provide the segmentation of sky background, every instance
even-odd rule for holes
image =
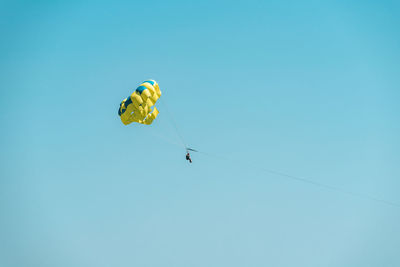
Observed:
[[[400,203],[400,5],[398,1],[169,1],[0,1],[0,123],[0,267],[91,267],[216,266],[393,267],[400,266],[400,208],[322,188],[268,173],[263,169],[271,169],[350,191]],[[159,116],[150,127],[136,124],[124,126],[117,115],[119,103],[143,81],[150,78],[157,80],[163,93]],[[185,152],[166,112],[167,105],[185,142],[203,153],[193,153],[193,165],[184,160]]]

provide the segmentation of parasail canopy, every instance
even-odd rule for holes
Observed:
[[[153,80],[147,80],[140,84],[138,88],[127,98],[122,101],[119,108],[118,114],[120,117],[123,124],[127,125],[133,122],[150,125],[157,116],[159,112],[155,106],[154,106],[158,99],[160,98],[161,94],[158,83]]]

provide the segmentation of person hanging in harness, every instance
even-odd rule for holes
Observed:
[[[192,163],[191,156],[190,158],[190,154],[188,151],[186,155],[186,160],[187,160],[191,163]]]

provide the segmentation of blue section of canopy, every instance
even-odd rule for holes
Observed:
[[[136,92],[139,92],[141,94],[144,90],[148,89],[144,86],[139,86],[136,90]]]

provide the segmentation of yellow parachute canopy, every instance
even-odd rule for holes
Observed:
[[[133,122],[137,122],[143,124],[150,125],[157,116],[159,112],[156,107],[153,107],[161,95],[161,91],[157,82],[153,80],[147,80],[142,83],[129,97],[125,99],[120,103],[120,107],[118,113],[120,117],[123,124],[127,125]]]

